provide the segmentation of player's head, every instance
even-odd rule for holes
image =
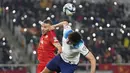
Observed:
[[[44,33],[48,31],[49,31],[49,27],[53,24],[51,20],[44,20],[41,26],[42,33],[43,31]]]
[[[46,19],[46,20],[43,21],[43,25],[44,24],[52,25],[53,24],[51,20]]]
[[[79,42],[80,40],[81,42],[82,36],[77,32],[73,32],[69,34],[68,39],[68,43],[71,44],[75,44]]]

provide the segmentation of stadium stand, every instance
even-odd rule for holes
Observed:
[[[60,1],[56,2],[51,0],[46,1],[48,2],[44,2],[37,0],[10,0],[12,1],[5,0],[2,4],[0,10],[0,19],[2,19],[5,23],[7,27],[11,32],[17,41],[21,48],[24,48],[24,52],[25,52],[30,61],[28,62],[31,63],[35,64],[38,62],[36,58],[36,51],[40,35],[41,35],[40,26],[40,22],[44,20],[45,19],[51,19],[55,25],[57,23],[62,19],[67,18],[71,20],[72,22],[72,26],[75,31],[79,31],[83,36],[87,47],[94,53],[95,57],[97,60],[97,64],[119,63],[129,63],[130,61],[130,24],[129,26],[130,20],[130,16],[129,5],[111,1],[110,1],[102,3],[95,3],[86,1],[82,1],[78,4],[75,4],[77,9],[76,13],[71,17],[67,17],[63,14],[62,9],[63,5],[68,2],[66,1],[62,2]],[[3,64],[7,64],[8,61],[10,61],[9,56],[9,54],[0,53],[0,54],[5,55],[3,60],[0,56],[1,59],[0,63]],[[62,34],[62,30],[58,28],[56,29],[59,31],[56,31],[58,39],[61,41]],[[81,59],[80,64],[88,64],[88,63],[82,56]],[[9,51],[10,50],[10,46],[8,45],[5,47],[9,47],[5,49],[3,47],[0,52],[2,51],[2,49]],[[0,29],[0,34],[4,34],[3,33]],[[0,35],[1,40],[2,39],[3,35]],[[72,3],[76,3],[73,0]],[[0,48],[2,47],[4,46],[0,46]],[[97,69],[99,69],[98,66]]]

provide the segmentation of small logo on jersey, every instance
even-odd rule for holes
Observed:
[[[41,44],[43,44],[43,41],[40,41]]]
[[[48,35],[46,35],[45,38],[48,38]]]

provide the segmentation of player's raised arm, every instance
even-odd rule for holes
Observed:
[[[50,40],[53,45],[58,49],[58,53],[61,53],[62,51],[62,47],[57,38],[55,33],[52,31],[50,31],[51,35],[50,33]]]
[[[59,42],[56,42],[52,44],[58,49],[58,54],[62,53],[62,47],[60,43]]]
[[[68,21],[63,21],[59,23],[51,26],[49,29],[49,30],[53,30],[57,27],[63,27],[69,24]]]
[[[67,21],[63,21],[55,25],[53,26],[55,27],[61,27],[65,26],[69,24]]]

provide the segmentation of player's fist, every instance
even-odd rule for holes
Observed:
[[[58,49],[58,54],[62,53],[62,49]]]

